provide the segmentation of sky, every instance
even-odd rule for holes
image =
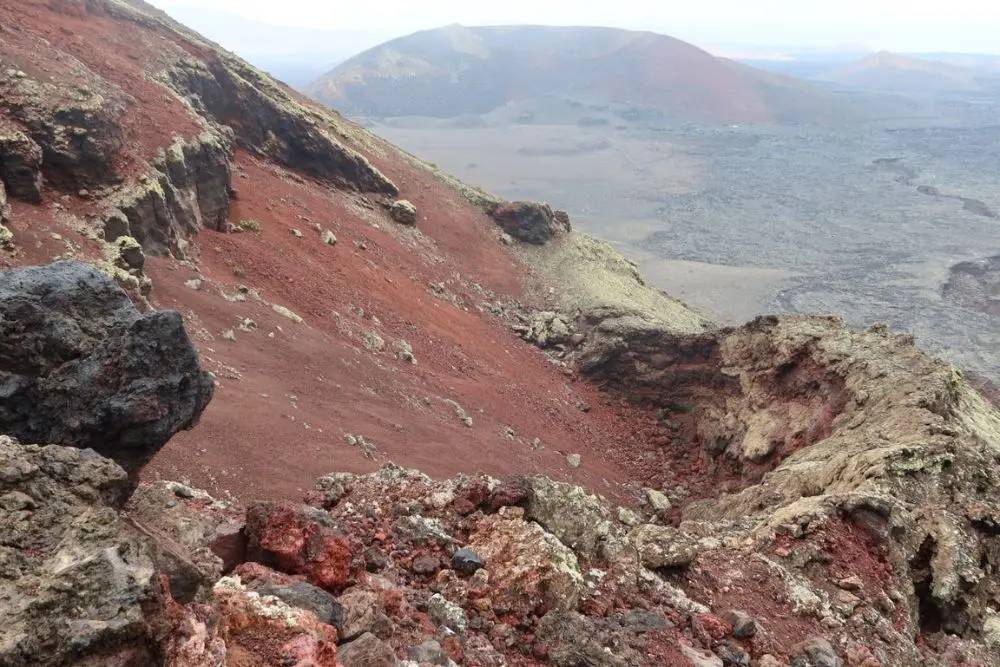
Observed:
[[[228,12],[272,24],[398,35],[454,23],[473,26],[504,24],[591,25],[653,30],[691,41],[699,45],[746,44],[781,46],[832,46],[851,42],[893,51],[936,51],[1000,53],[1000,4],[979,0],[824,0],[711,0],[660,2],[653,0],[505,0],[486,2],[479,0],[363,0],[348,3],[324,0],[150,0],[163,10],[194,6]]]

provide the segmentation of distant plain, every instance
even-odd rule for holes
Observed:
[[[942,297],[954,264],[980,261],[1000,253],[1000,126],[988,124],[1000,105],[949,100],[948,114],[832,127],[792,125],[706,127],[692,124],[625,120],[610,113],[553,113],[554,101],[547,100],[527,123],[520,108],[484,115],[479,122],[416,118],[385,119],[369,124],[375,132],[468,181],[507,197],[544,199],[569,212],[578,228],[609,241],[638,263],[651,281],[722,323],[737,323],[762,313],[813,312],[838,314],[860,328],[880,321],[914,334],[920,344],[959,365],[1000,381],[1000,330],[996,317]]]

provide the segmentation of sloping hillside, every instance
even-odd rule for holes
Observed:
[[[967,92],[983,90],[980,80],[986,76],[985,72],[941,62],[881,51],[849,64],[815,75],[814,79],[847,86],[877,91],[930,94],[952,92]]]
[[[523,293],[528,269],[501,240],[501,231],[480,208],[471,205],[418,161],[291,91],[146,6],[108,0],[0,4],[4,38],[0,44],[0,161],[9,196],[4,233],[10,237],[0,259],[5,267],[76,257],[94,260],[119,279],[136,299],[180,311],[218,387],[198,429],[172,439],[145,474],[188,479],[219,494],[293,496],[329,469],[372,470],[389,458],[442,475],[482,469],[496,473],[539,471],[600,486],[627,480],[623,468],[608,462],[609,443],[625,446],[631,429],[612,406],[509,328],[534,300]],[[399,197],[416,204],[416,225],[395,223],[388,208]],[[582,455],[579,469],[567,465],[570,454]],[[370,446],[351,445],[360,434]]]
[[[357,115],[454,117],[466,114],[482,114],[511,103],[543,96],[564,97],[590,104],[621,102],[656,110],[674,117],[703,122],[758,123],[784,119],[807,121],[815,118],[814,108],[830,104],[831,96],[803,81],[785,77],[779,86],[802,100],[786,106],[784,98],[773,95],[774,77],[749,67],[736,67],[690,44],[661,34],[614,29],[528,26],[498,27],[466,27],[453,25],[392,40],[348,60],[305,89],[311,96],[344,112]]]

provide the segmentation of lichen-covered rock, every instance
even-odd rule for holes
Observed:
[[[312,612],[320,622],[339,628],[343,628],[344,612],[342,605],[329,592],[305,582],[298,582],[291,584],[275,584],[268,581],[254,590],[259,594],[266,596],[273,596],[294,607]]]
[[[585,586],[576,555],[555,537],[541,528],[538,524],[524,520],[522,508],[504,507],[498,514],[485,517],[481,520],[469,540],[469,546],[484,559],[489,575],[494,607],[499,608],[512,615],[524,618],[540,611],[575,609],[584,595]]]
[[[517,201],[499,205],[492,213],[492,217],[504,231],[520,241],[541,246],[559,234],[567,233],[569,229],[568,217],[564,214],[557,219],[550,206],[543,202],[535,202]]]
[[[155,648],[144,607],[155,606],[159,591],[154,560],[146,542],[129,531],[116,514],[132,487],[126,472],[112,461],[87,450],[55,446],[21,445],[7,436],[0,437],[0,589],[0,664],[12,667],[41,667],[71,664],[98,665],[104,664],[153,665]]]
[[[193,427],[212,396],[213,384],[209,375],[200,368],[197,352],[186,334],[179,314],[171,311],[140,314],[123,291],[113,281],[87,264],[66,260],[42,267],[22,268],[0,275],[0,383],[3,399],[0,403],[0,430],[26,441],[54,443],[92,449],[115,460],[130,473],[136,473],[176,432]]]
[[[113,236],[121,232],[121,216],[127,220],[128,234],[136,239],[147,254],[185,258],[188,239],[204,228],[221,231],[227,221],[231,188],[232,150],[229,139],[222,132],[206,132],[191,141],[178,140],[153,164],[151,172],[121,186],[109,197],[112,204],[105,220],[105,234]]]
[[[690,565],[698,555],[698,549],[697,540],[672,527],[650,524],[644,524],[633,530],[628,537],[629,541],[637,552],[644,566],[653,569],[684,567]]]
[[[10,214],[10,207],[8,203],[6,188],[1,177],[0,180],[0,223],[6,222],[9,218]]]
[[[429,618],[436,626],[445,627],[459,635],[465,635],[468,628],[468,619],[464,610],[460,607],[450,602],[439,594],[435,594],[428,601],[427,605]]]
[[[568,344],[572,338],[573,332],[569,320],[562,314],[550,311],[534,312],[527,326],[521,329],[521,334],[523,338],[543,348]]]
[[[408,200],[397,200],[390,206],[390,216],[397,222],[407,225],[415,225],[417,222],[417,211],[415,206]]]
[[[531,477],[530,482],[532,492],[526,508],[525,517],[537,522],[547,531],[576,552],[591,559],[597,558],[608,560],[614,557],[625,545],[624,535],[613,521],[611,510],[607,502],[581,487],[553,481],[545,477]]]
[[[0,178],[6,185],[7,189],[12,197],[31,203],[41,203],[42,178],[41,169],[43,156],[42,149],[36,142],[22,132],[10,129],[6,129],[0,124]]]

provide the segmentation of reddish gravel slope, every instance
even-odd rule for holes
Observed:
[[[369,471],[389,459],[442,477],[459,472],[547,473],[614,494],[626,475],[607,453],[635,439],[618,410],[509,331],[482,303],[513,304],[522,297],[526,268],[517,262],[486,215],[392,147],[286,91],[284,95],[334,123],[342,143],[362,153],[418,207],[416,229],[392,222],[380,198],[305,177],[267,157],[268,146],[238,137],[228,221],[257,220],[260,232],[226,233],[204,229],[190,239],[185,258],[147,257],[144,271],[152,280],[151,304],[180,311],[208,369],[217,375],[218,391],[198,427],[172,440],[146,471],[147,478],[186,479],[213,492],[245,498],[264,496],[299,497],[318,475],[334,470]],[[206,54],[212,67],[214,50],[178,26],[128,14],[126,4],[108,0],[29,0],[0,6],[0,81],[10,117],[27,127],[32,119],[19,114],[24,105],[50,109],[63,98],[76,101],[81,85],[112,102],[90,112],[115,130],[119,142],[105,146],[116,178],[82,194],[73,186],[60,187],[63,166],[45,161],[42,205],[12,201],[7,226],[14,234],[14,246],[0,255],[4,267],[45,262],[69,256],[100,260],[109,251],[101,232],[111,195],[140,178],[177,138],[193,139],[210,126],[204,111],[165,85],[163,73]],[[348,444],[347,433],[364,436],[375,448],[367,458],[361,446]],[[416,366],[398,357],[400,340],[411,344]],[[299,324],[275,312],[274,303],[289,309],[305,320]],[[473,421],[468,428],[448,401],[456,401]],[[582,454],[582,466],[576,470],[566,463],[568,453]],[[334,232],[337,245],[323,243],[321,231]]]

